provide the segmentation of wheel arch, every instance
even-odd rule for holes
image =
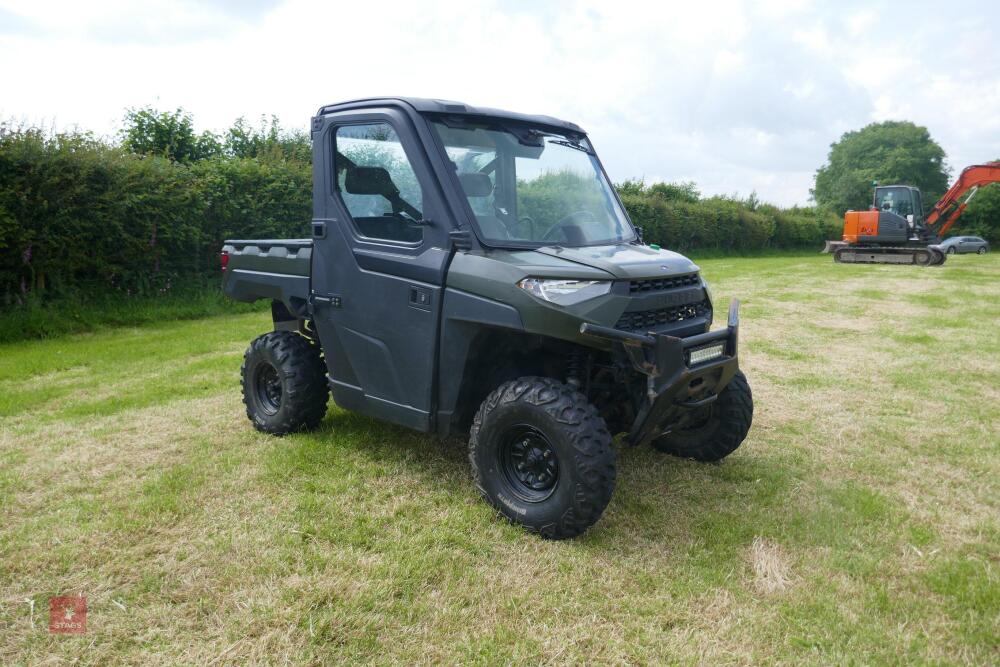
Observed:
[[[467,430],[478,407],[493,390],[503,382],[527,375],[561,376],[565,360],[563,350],[574,346],[570,342],[525,332],[518,312],[513,306],[448,287],[445,291],[442,313],[439,362],[437,372],[437,432],[443,437]]]

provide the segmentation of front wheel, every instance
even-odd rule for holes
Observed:
[[[987,251],[985,247],[981,247],[977,250],[977,254],[984,255],[982,254],[986,254]]]
[[[703,409],[705,414],[695,416],[692,423],[684,428],[674,430],[654,440],[652,444],[659,451],[676,456],[704,462],[718,461],[735,451],[744,441],[752,423],[753,411],[752,392],[743,371],[737,371],[733,378],[719,394],[716,400]]]
[[[953,246],[952,246],[947,249],[947,253],[950,254],[955,254],[956,252],[956,248]]]
[[[470,431],[469,456],[476,484],[483,496],[507,518],[551,540],[578,536],[598,520],[611,498],[616,478],[615,455],[605,422],[584,396],[563,383],[545,377],[524,377],[503,384],[488,396],[477,412]]]

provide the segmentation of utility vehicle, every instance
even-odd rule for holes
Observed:
[[[311,238],[288,240],[227,240],[222,251],[225,293],[238,301],[271,300],[274,330],[252,341],[242,364],[242,390],[248,416],[258,430],[278,435],[317,426],[325,414],[329,392],[340,407],[441,437],[468,433],[468,453],[478,490],[507,517],[548,538],[576,537],[599,518],[611,498],[616,476],[614,433],[627,445],[651,445],[664,452],[703,461],[720,460],[741,445],[752,423],[752,392],[737,363],[738,302],[732,301],[725,328],[710,332],[714,302],[697,266],[681,255],[641,242],[583,129],[560,120],[426,99],[378,98],[323,106],[312,120],[314,184]]]

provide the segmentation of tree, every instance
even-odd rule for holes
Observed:
[[[187,163],[217,155],[221,152],[221,145],[217,136],[207,131],[198,136],[194,133],[192,115],[180,108],[172,112],[161,112],[148,107],[138,109],[128,109],[125,115],[125,126],[121,132],[123,148],[135,154],[164,156],[176,162]]]
[[[981,188],[970,203],[968,208],[960,218],[952,230],[952,234],[971,235],[979,235],[995,246],[1000,246],[1000,183],[994,183]]]
[[[832,144],[827,163],[816,172],[815,186],[811,193],[817,203],[832,210],[839,215],[848,209],[863,210],[870,206],[872,199],[872,183],[913,185],[921,189],[924,202],[929,204],[937,200],[947,189],[949,184],[944,150],[932,139],[927,129],[906,121],[888,121],[869,125],[859,130],[846,132],[837,143]]]
[[[276,116],[271,116],[269,121],[262,115],[259,125],[255,128],[243,117],[238,118],[225,134],[223,147],[225,154],[235,157],[265,160],[286,160],[307,164],[311,164],[311,141],[309,135],[301,131],[282,129]]]

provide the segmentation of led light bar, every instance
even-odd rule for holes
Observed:
[[[712,345],[689,351],[689,361],[690,365],[694,365],[706,362],[717,358],[723,356],[725,344],[720,342]]]

